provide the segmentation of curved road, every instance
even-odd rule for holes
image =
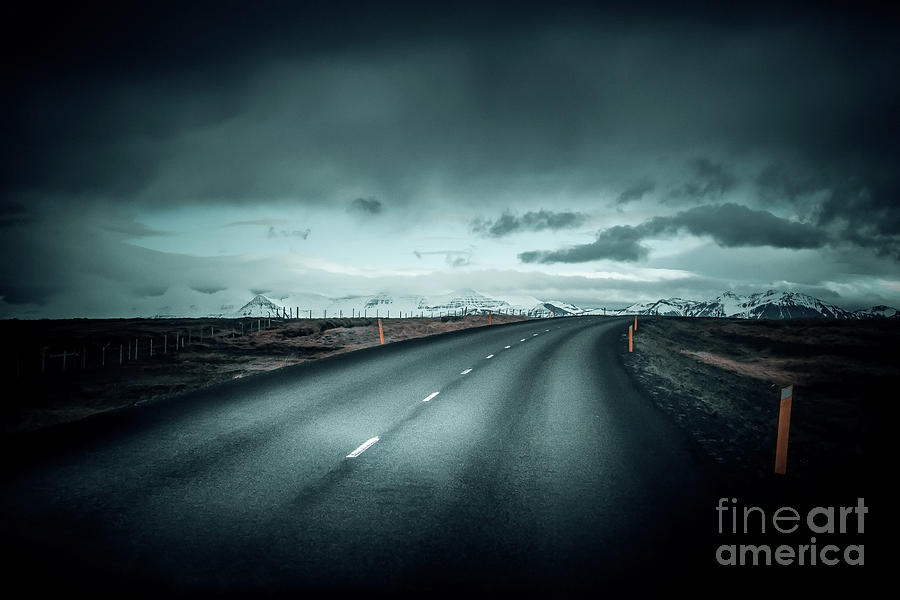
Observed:
[[[622,587],[629,589],[667,585],[697,564],[691,542],[715,515],[708,503],[702,465],[689,453],[686,438],[637,391],[621,366],[620,349],[628,320],[584,317],[524,322],[387,345],[240,381],[119,414],[31,466],[5,476],[0,499],[4,545],[15,553],[5,564],[7,580],[34,591],[55,586],[94,588],[121,585],[147,590],[163,587],[180,591],[334,589],[508,589]]]

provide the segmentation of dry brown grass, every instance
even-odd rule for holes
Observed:
[[[30,431],[84,418],[96,413],[152,401],[215,384],[380,344],[376,318],[303,319],[271,322],[271,328],[266,329],[267,319],[171,319],[8,321],[0,323],[0,337],[16,340],[10,351],[0,361],[8,377],[23,391],[12,395],[1,407],[3,433]],[[489,324],[487,315],[470,315],[465,317],[382,319],[385,344]],[[133,343],[136,338],[140,344],[139,359],[118,364],[119,346]],[[63,350],[78,352],[78,357],[68,359],[66,372],[62,372],[62,359],[54,356]],[[523,320],[522,316],[492,315],[493,324]],[[175,349],[175,333],[185,337],[190,329],[190,344]],[[105,366],[101,366],[101,348],[108,344]],[[47,348],[44,372],[40,369],[42,348]],[[162,335],[169,335],[167,352],[163,354]],[[154,357],[149,356],[149,339],[154,338]],[[82,368],[82,353],[87,349],[87,360]],[[216,336],[207,335],[212,326]],[[201,342],[199,332],[201,328],[205,331]],[[242,322],[245,335],[240,335]]]

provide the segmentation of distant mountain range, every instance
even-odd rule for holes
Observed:
[[[877,306],[851,312],[808,295],[800,293],[770,290],[766,292],[743,296],[728,291],[711,300],[697,301],[675,298],[663,299],[653,302],[636,304],[614,312],[618,315],[645,315],[658,314],[662,316],[717,317],[752,319],[828,318],[843,319],[898,318],[898,309],[884,306]]]
[[[849,319],[900,318],[900,310],[882,305],[851,312],[806,294],[771,290],[744,296],[727,291],[710,300],[690,300],[671,298],[636,304],[618,310],[584,309],[569,303],[554,300],[542,301],[528,296],[509,301],[490,297],[471,289],[463,289],[447,294],[432,296],[411,295],[397,296],[384,292],[371,296],[332,298],[316,295],[306,295],[282,298],[276,301],[259,294],[238,310],[231,313],[216,316],[270,318],[284,315],[321,317],[358,316],[398,317],[403,316],[436,316],[457,313],[479,314],[509,312],[536,316],[607,315],[650,315],[694,317],[718,317],[752,319],[828,318]]]
[[[276,302],[263,295],[258,295],[238,310],[223,316],[240,317],[272,318],[284,315],[294,315],[319,317],[360,316],[397,317],[402,316],[437,316],[451,314],[468,314],[507,313],[528,314],[535,316],[548,316],[553,314],[553,303],[544,303],[532,297],[519,298],[513,302],[492,298],[471,289],[463,289],[447,294],[432,296],[409,295],[397,296],[384,292],[371,296],[358,296],[335,298],[317,296],[285,297]],[[584,311],[576,307],[559,302],[559,306],[568,306],[577,314]],[[562,311],[556,314],[570,314]]]

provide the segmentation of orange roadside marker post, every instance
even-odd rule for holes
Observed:
[[[491,325],[492,325],[492,314],[493,313],[489,312],[489,317],[488,324]]]
[[[628,335],[628,343],[629,353],[633,352],[633,331],[632,326],[629,326]]]
[[[381,346],[385,343],[384,340],[383,328],[381,319],[378,319],[378,326],[380,341]]]
[[[781,389],[780,409],[778,425],[776,451],[775,468],[775,473],[784,475],[786,471],[787,453],[792,402],[793,390],[793,384]]]
[[[638,327],[637,326],[637,317],[635,314],[634,319],[634,331],[636,332]]]

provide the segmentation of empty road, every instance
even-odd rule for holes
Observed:
[[[621,367],[619,354],[629,319],[583,317],[530,321],[387,345],[238,381],[125,412],[89,426],[26,467],[5,474],[0,493],[3,544],[12,555],[4,564],[6,581],[26,589],[127,587],[144,590],[203,591],[273,591],[303,589],[538,589],[663,586],[698,564],[691,544],[714,517],[702,467],[689,451],[686,437],[639,393]]]

